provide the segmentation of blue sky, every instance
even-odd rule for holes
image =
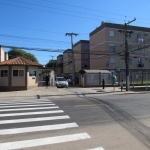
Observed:
[[[76,37],[74,37],[74,44],[80,40],[89,40],[89,33],[93,31],[97,27],[101,25],[101,21],[115,23],[123,24],[128,21],[133,20],[136,16],[136,21],[131,24],[137,26],[150,27],[150,18],[149,14],[150,6],[150,0],[119,0],[104,0],[106,1],[98,0],[40,0],[0,0],[0,44],[3,45],[20,47],[35,48],[45,49],[56,50],[55,52],[33,51],[34,50],[26,51],[35,55],[39,62],[44,65],[53,57],[55,60],[59,54],[63,54],[63,50],[71,48],[71,39],[69,36],[65,36],[65,33],[69,33],[71,32],[80,34]],[[10,49],[5,48],[5,52]]]

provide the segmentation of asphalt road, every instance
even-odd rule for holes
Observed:
[[[43,99],[27,100],[23,100],[19,99],[12,101],[0,101],[0,149],[4,150],[7,149],[20,149],[41,150],[41,149],[48,150],[50,149],[55,150],[86,150],[91,149],[98,148],[98,150],[149,150],[150,148],[150,94],[133,94],[129,95],[118,95],[104,96],[100,97],[97,95],[90,97],[88,94],[88,97],[63,97],[58,99],[50,97]]]

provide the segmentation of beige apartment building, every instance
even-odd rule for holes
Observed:
[[[70,49],[68,49],[64,51],[63,54],[63,74],[65,74],[65,76],[71,76],[72,72],[72,50]]]
[[[62,76],[63,74],[63,55],[61,54],[62,55],[58,55],[57,58],[57,67],[58,65],[57,70],[57,76]]]
[[[114,73],[114,74],[118,74],[118,77],[120,80],[123,79],[125,80],[125,49],[125,42],[124,25],[111,23],[106,23],[102,22],[100,26],[90,33],[90,69],[103,69],[108,70]],[[150,72],[150,56],[149,49],[148,45],[150,45],[150,28],[134,26],[127,26],[127,31],[131,31],[134,33],[128,33],[127,36],[129,53],[129,60],[130,80],[137,79],[143,78],[142,79],[147,78],[145,74]]]
[[[86,70],[90,69],[90,63],[89,48],[89,40],[81,40],[79,41],[73,45],[74,56],[75,68],[75,77],[78,77],[78,74],[81,69],[86,69]]]

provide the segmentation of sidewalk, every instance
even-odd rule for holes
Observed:
[[[0,92],[0,100],[12,100],[29,99],[33,99],[46,98],[51,96],[55,97],[59,97],[60,98],[64,96],[81,96],[96,95],[102,96],[109,95],[113,95],[118,94],[116,95],[125,94],[143,94],[150,93],[150,88],[147,89],[147,91],[145,86],[136,86],[135,88],[131,87],[129,91],[126,91],[124,86],[124,88],[122,92],[120,88],[121,87],[115,87],[115,90],[114,87],[105,87],[105,89],[102,89],[102,87],[91,87],[87,88],[79,87],[58,88],[54,87],[47,87],[49,88],[43,87],[38,87],[25,91],[20,91],[4,92]]]

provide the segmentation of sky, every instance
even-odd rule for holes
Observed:
[[[9,46],[29,48],[31,50],[24,50],[27,52],[32,54],[36,57],[40,64],[46,65],[51,59],[57,59],[57,55],[63,54],[63,51],[71,48],[71,37],[64,34],[69,33],[76,33],[79,35],[73,37],[74,44],[80,40],[89,40],[89,33],[96,29],[96,28],[100,26],[102,21],[106,22],[122,24],[126,23],[136,18],[136,21],[132,22],[131,25],[136,26],[146,27],[150,27],[150,0],[104,0],[106,1],[98,0],[0,0],[0,45]],[[5,52],[9,51],[9,48],[4,48]]]

